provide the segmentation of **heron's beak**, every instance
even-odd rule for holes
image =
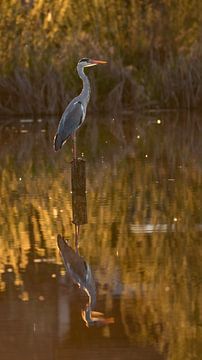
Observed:
[[[96,60],[92,59],[90,60],[91,64],[95,65],[102,64],[106,64],[107,62],[108,61],[100,60]]]

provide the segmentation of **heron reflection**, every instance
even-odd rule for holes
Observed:
[[[58,245],[64,264],[66,270],[72,279],[73,283],[77,284],[81,291],[85,293],[87,299],[81,311],[82,318],[85,322],[86,326],[103,326],[114,322],[114,318],[105,318],[103,313],[98,312],[93,310],[96,304],[96,287],[94,279],[89,265],[84,258],[79,255],[78,251],[74,251],[74,250],[61,235],[57,235],[57,241]]]

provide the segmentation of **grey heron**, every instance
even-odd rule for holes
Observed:
[[[74,146],[75,144],[75,133],[77,129],[81,126],[85,118],[86,114],[87,107],[90,97],[90,83],[88,78],[84,72],[84,68],[107,63],[106,61],[100,60],[95,60],[87,58],[84,58],[78,61],[77,67],[77,71],[79,76],[83,82],[83,88],[80,94],[71,101],[66,108],[60,120],[56,134],[54,138],[54,149],[55,151],[59,150],[62,146],[68,139],[72,134],[74,137]],[[75,154],[75,145],[74,148],[74,157],[76,157]]]
[[[95,307],[96,301],[96,288],[95,284],[89,264],[76,252],[72,249],[61,235],[57,235],[57,242],[61,255],[63,259],[64,265],[67,272],[70,276],[73,282],[73,283],[77,284],[81,291],[83,291],[87,296],[87,300],[84,308],[81,312],[82,317],[88,327],[94,325],[101,326],[110,324],[115,322],[113,318],[105,318],[103,313],[97,312],[91,310]]]

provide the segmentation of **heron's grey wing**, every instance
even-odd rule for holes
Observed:
[[[63,114],[60,121],[57,132],[54,139],[54,147],[55,151],[59,150],[62,146],[65,141],[70,137],[70,135],[74,133],[80,125],[81,125],[84,113],[83,110],[83,106],[81,102],[77,101],[78,102],[70,103],[70,104],[66,109]]]
[[[61,235],[58,235],[57,240],[58,246],[60,250],[66,270],[72,278],[73,281],[79,284],[84,284],[86,280],[86,274],[87,270],[84,259],[77,253],[71,248]]]

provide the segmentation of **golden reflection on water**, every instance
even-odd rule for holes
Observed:
[[[115,315],[115,321],[122,324],[124,334],[132,344],[152,345],[168,359],[197,359],[200,353],[201,307],[202,297],[200,283],[201,276],[200,241],[202,226],[201,196],[202,172],[201,156],[202,142],[199,136],[201,125],[200,118],[196,117],[178,119],[178,115],[162,114],[159,121],[149,116],[139,119],[125,119],[116,124],[108,119],[100,121],[100,127],[96,129],[95,119],[91,119],[79,133],[80,151],[85,153],[87,161],[87,182],[88,222],[81,230],[80,243],[80,250],[91,265],[98,285],[98,296],[102,305],[102,311]],[[26,274],[32,269],[33,277],[40,265],[50,281],[60,281],[64,274],[61,260],[56,244],[57,233],[63,233],[73,245],[73,232],[70,185],[70,162],[71,157],[70,144],[66,144],[62,151],[56,155],[52,150],[52,136],[54,130],[52,125],[48,126],[41,124],[23,124],[23,133],[21,125],[2,129],[1,137],[2,141],[0,173],[1,177],[0,186],[1,205],[0,213],[0,289],[3,297],[9,293],[9,284],[11,277],[19,299],[28,303],[33,295],[33,289],[27,287]],[[45,294],[38,294],[37,300],[43,303],[46,299]],[[118,303],[118,314],[113,313],[116,299]],[[110,337],[111,331],[107,329],[105,336]],[[66,307],[64,299],[62,307]]]

